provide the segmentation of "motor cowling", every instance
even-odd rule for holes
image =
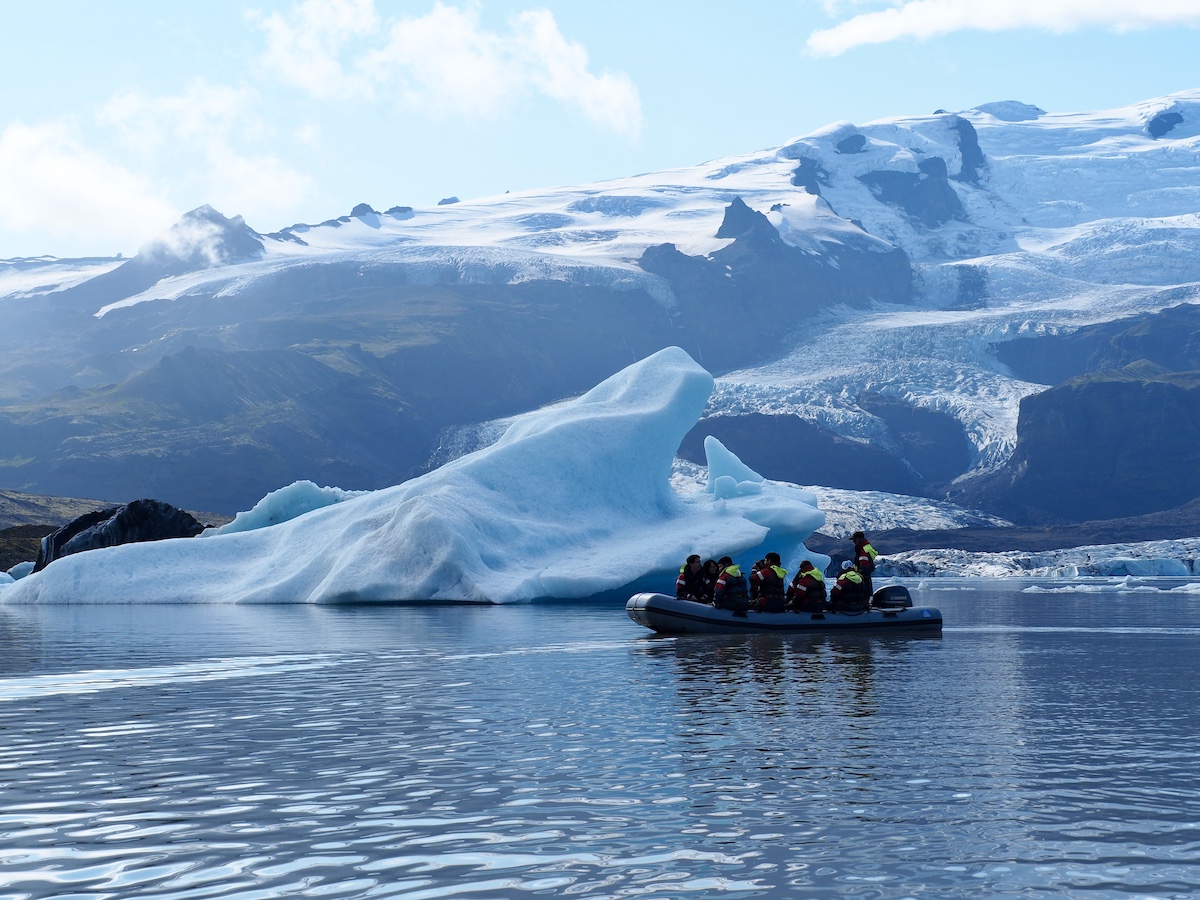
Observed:
[[[875,592],[872,598],[872,606],[881,609],[907,609],[912,607],[913,603],[908,589],[901,585],[890,585],[881,588]]]

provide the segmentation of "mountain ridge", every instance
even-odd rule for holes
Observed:
[[[1191,175],[1200,164],[1200,89],[1095,113],[1049,113],[1012,101],[964,111],[833,125],[766,150],[642,176],[415,209],[356,206],[348,216],[263,234],[209,209],[193,218],[254,242],[224,254],[181,243],[184,271],[165,271],[148,288],[135,278],[153,253],[84,278],[46,263],[45,278],[0,266],[0,311],[15,328],[0,340],[0,447],[0,487],[54,492],[74,470],[72,491],[101,486],[114,465],[168,490],[197,487],[189,503],[208,507],[245,422],[194,435],[197,456],[214,464],[181,480],[157,464],[111,457],[124,432],[168,448],[171,397],[141,407],[142,419],[122,429],[120,409],[106,425],[101,393],[188,349],[231,355],[268,350],[304,354],[326,366],[326,393],[348,373],[364,392],[391,404],[396,422],[366,428],[393,433],[393,463],[383,463],[384,443],[360,455],[366,488],[402,478],[438,450],[445,430],[466,429],[565,397],[663,344],[678,344],[719,377],[708,419],[767,416],[779,426],[759,439],[785,446],[798,421],[829,435],[828,446],[871,448],[911,475],[913,492],[963,496],[1011,463],[1020,439],[1020,402],[1055,386],[1047,372],[1017,372],[996,347],[1040,336],[1087,340],[1085,329],[1200,300],[1200,187]],[[315,469],[357,425],[349,415],[301,421],[300,404],[278,401],[270,413],[317,437],[306,463]],[[961,473],[930,469],[921,448],[940,447],[952,432],[965,434],[969,452]],[[277,486],[287,472],[279,466],[255,470],[238,505]],[[75,398],[77,430],[40,408]],[[1070,497],[1052,515],[1070,514]]]

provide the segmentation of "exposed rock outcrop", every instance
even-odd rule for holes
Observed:
[[[43,538],[34,571],[39,571],[55,560],[65,556],[89,550],[131,543],[197,536],[205,527],[189,513],[160,501],[149,499],[140,499],[127,504],[88,513]]]
[[[867,137],[859,133],[857,134],[852,134],[838,141],[835,146],[836,152],[843,154],[855,154],[864,152],[867,142]]]
[[[924,159],[918,165],[919,173],[888,170],[873,171],[858,177],[881,201],[897,206],[913,219],[930,228],[936,227],[955,218],[963,218],[964,211],[961,201],[949,182],[947,166],[944,159],[935,156]]]
[[[1175,112],[1165,112],[1154,117],[1146,124],[1146,130],[1150,137],[1157,139],[1163,137],[1184,121],[1182,114]]]
[[[800,157],[790,182],[795,186],[804,187],[809,194],[821,196],[821,184],[828,183],[829,173],[816,161],[807,157]]]
[[[1074,377],[1104,370],[1121,368],[1144,359],[1168,371],[1183,372],[1200,370],[1200,304],[1184,303],[1158,311],[1084,327],[1060,334],[1021,337],[995,345],[995,355],[1021,379],[1053,386]]]
[[[138,254],[113,270],[102,274],[80,285],[63,291],[59,296],[64,304],[108,303],[140,293],[167,277],[258,258],[263,252],[262,236],[249,227],[241,216],[228,218],[210,206],[204,205],[185,214],[164,236],[145,245]]]
[[[642,269],[667,279],[678,300],[676,342],[712,371],[721,371],[782,349],[789,335],[808,318],[840,303],[861,309],[875,302],[904,304],[912,301],[912,273],[907,256],[898,249],[886,250],[883,243],[863,233],[859,245],[848,239],[817,254],[787,244],[768,218],[736,197],[729,205],[716,236],[734,239],[729,245],[704,257],[687,256],[671,244],[649,247],[638,262]],[[730,338],[737,334],[755,335],[753,343]]]
[[[959,173],[953,177],[959,181],[978,184],[983,171],[986,167],[986,158],[979,143],[977,132],[971,123],[961,116],[954,115],[949,117],[950,124],[957,134],[957,141],[961,157],[961,167]]]
[[[738,239],[761,245],[777,243],[782,242],[778,232],[764,214],[752,210],[740,197],[735,197],[726,209],[722,223],[716,233],[716,237]]]

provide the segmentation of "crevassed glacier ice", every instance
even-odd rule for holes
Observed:
[[[39,572],[0,589],[0,603],[276,602],[307,603],[422,601],[506,602],[590,596],[639,584],[670,590],[679,564],[692,552],[713,556],[727,553],[747,563],[772,548],[788,561],[804,554],[823,566],[827,558],[805,551],[801,542],[825,522],[812,494],[794,486],[762,480],[722,447],[711,461],[718,481],[727,478],[733,485],[720,493],[677,493],[670,485],[672,461],[682,438],[698,420],[713,389],[713,377],[679,348],[667,348],[621,371],[577,399],[518,418],[496,443],[401,485],[356,496],[301,486],[292,492],[311,505],[338,500],[273,525],[268,515],[246,517],[265,526],[189,539],[125,545],[64,557]]]

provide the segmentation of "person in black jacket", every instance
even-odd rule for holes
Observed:
[[[712,603],[714,590],[721,571],[717,561],[711,558],[704,561],[705,594],[706,602]]]
[[[705,576],[700,556],[695,554],[688,557],[684,565],[680,569],[676,584],[676,598],[686,600],[705,603],[709,602]]]

